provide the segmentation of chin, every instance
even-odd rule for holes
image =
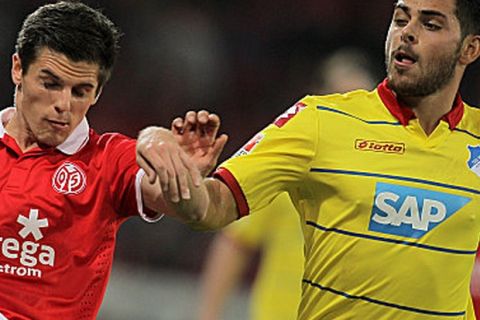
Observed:
[[[57,147],[63,143],[66,139],[66,137],[46,137],[42,139],[39,139],[39,145],[49,148],[48,147],[54,148]]]
[[[403,79],[399,77],[390,77],[389,75],[388,80],[388,84],[389,88],[399,95],[404,95],[408,96],[414,93],[416,90],[417,82],[410,80],[404,78],[406,77],[402,77]]]

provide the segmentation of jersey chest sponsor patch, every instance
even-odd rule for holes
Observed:
[[[384,183],[377,183],[373,207],[369,225],[369,230],[388,234],[414,238],[420,238],[444,222],[471,201],[471,199],[464,197],[441,192]]]
[[[18,232],[18,236],[15,234],[7,236],[0,234],[0,277],[5,274],[21,278],[42,278],[44,272],[55,266],[55,259],[56,253],[54,248],[42,242],[45,233],[49,226],[49,221],[45,214],[40,214],[39,210],[33,208],[29,210],[28,216],[20,213],[16,219]]]

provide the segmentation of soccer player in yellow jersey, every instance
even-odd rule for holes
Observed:
[[[480,110],[463,102],[458,92],[465,69],[480,56],[480,0],[398,0],[395,5],[386,43],[387,79],[371,92],[361,91],[325,96],[308,96],[296,104],[250,141],[237,156],[226,161],[217,170],[214,178],[199,179],[194,173],[195,160],[183,153],[171,131],[153,127],[141,132],[137,146],[137,160],[152,181],[157,180],[165,195],[167,210],[190,217],[192,224],[204,228],[217,228],[268,205],[279,194],[287,192],[300,215],[305,239],[305,268],[299,316],[300,320],[385,319],[391,320],[474,319],[469,290],[469,285],[480,233]],[[181,118],[176,124],[177,129],[183,126]]]
[[[283,193],[270,204],[257,213],[253,213],[248,217],[230,225],[215,236],[206,259],[199,294],[199,311],[197,320],[216,320],[223,319],[223,310],[233,291],[242,281],[242,276],[251,264],[252,258],[259,250],[260,254],[260,263],[249,293],[249,320],[268,320],[273,319],[296,320],[300,301],[304,259],[303,254],[303,238],[298,214],[291,203],[287,193]],[[371,89],[376,86],[368,55],[357,47],[344,47],[336,50],[320,62],[313,72],[310,89],[319,94],[333,92],[346,92],[357,89]]]

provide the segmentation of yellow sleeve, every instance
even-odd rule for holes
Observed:
[[[223,163],[217,171],[216,176],[224,181],[231,189],[237,202],[241,216],[245,215],[252,211],[257,211],[263,208],[282,192],[291,191],[302,186],[302,182],[308,173],[309,165],[316,155],[318,127],[318,115],[316,101],[314,97],[307,96],[281,115],[269,126],[258,134],[230,159]]]

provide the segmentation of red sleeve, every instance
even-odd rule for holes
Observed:
[[[214,177],[220,180],[225,183],[232,193],[236,202],[239,213],[239,218],[243,217],[249,214],[250,210],[245,196],[238,182],[232,173],[228,170],[224,168],[218,168],[214,174]]]
[[[139,214],[139,209],[137,205],[137,197],[135,185],[137,175],[139,168],[136,162],[136,141],[120,134],[104,134],[101,139],[106,139],[105,144],[105,154],[103,166],[104,166],[107,174],[109,186],[109,193],[112,200],[115,211],[123,216],[131,216]]]

